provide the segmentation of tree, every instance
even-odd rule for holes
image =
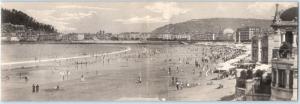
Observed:
[[[54,27],[50,25],[37,22],[36,20],[26,14],[21,11],[20,11],[13,9],[11,10],[7,9],[3,9],[2,7],[1,12],[2,17],[1,19],[2,23],[10,23],[16,25],[23,25],[27,28],[31,28],[36,31],[54,32],[56,33],[57,31]]]

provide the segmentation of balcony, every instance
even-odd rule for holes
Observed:
[[[272,63],[277,63],[290,64],[294,64],[294,61],[296,61],[294,57],[293,56],[292,51],[289,49],[273,49],[273,53],[272,57],[273,55],[272,59]]]
[[[280,100],[284,101],[287,100],[291,100],[291,99],[293,95],[293,89],[288,89],[275,87],[271,86],[271,90],[272,96],[271,94],[272,98],[270,99],[275,100]]]

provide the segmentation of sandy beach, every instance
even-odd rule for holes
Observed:
[[[159,45],[140,45],[135,46],[131,46],[129,51],[112,54],[108,54],[96,57],[78,58],[56,62],[44,62],[47,63],[36,67],[20,68],[16,68],[2,71],[2,76],[9,76],[9,79],[2,78],[2,100],[5,101],[61,101],[109,101],[116,100],[120,101],[133,100],[143,100],[157,101],[161,100],[174,101],[193,101],[196,99],[200,101],[208,101],[223,100],[234,93],[235,80],[226,78],[221,80],[213,80],[213,84],[207,86],[207,83],[211,82],[211,79],[217,77],[217,73],[212,73],[218,63],[224,62],[224,60],[210,60],[204,63],[201,62],[201,60],[213,50],[216,50],[222,46],[215,47],[202,45],[167,45],[163,46]],[[183,89],[178,91],[172,81],[172,77],[176,77],[179,81],[183,83]],[[41,90],[37,93],[32,93],[32,84],[39,84]],[[223,84],[224,88],[215,90],[220,82]],[[195,67],[196,60],[200,65],[199,67]],[[141,78],[141,83],[136,83],[140,76]],[[29,80],[25,81],[24,79],[25,75]],[[20,77],[19,73],[23,73]],[[58,85],[60,89],[56,89]]]

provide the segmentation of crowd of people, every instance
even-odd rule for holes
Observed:
[[[62,81],[66,81],[72,79],[79,79],[80,82],[88,80],[89,77],[101,75],[100,73],[102,68],[105,68],[105,65],[114,64],[122,62],[133,63],[138,62],[142,60],[147,60],[150,62],[161,61],[160,69],[164,70],[166,71],[166,75],[170,76],[170,86],[176,88],[176,90],[181,90],[186,87],[191,87],[199,85],[199,81],[205,77],[211,75],[216,68],[216,64],[227,61],[236,57],[244,53],[244,50],[221,46],[192,45],[172,45],[164,47],[160,46],[155,46],[151,47],[141,45],[143,46],[138,46],[132,51],[115,54],[105,54],[100,56],[94,55],[90,55],[93,57],[78,59],[70,59],[63,61],[56,61],[52,63],[56,70],[53,70],[53,74],[60,73],[64,72],[66,74],[61,74]],[[136,79],[135,83],[139,85],[143,83],[143,79],[144,77],[141,70],[136,73]],[[37,92],[40,86],[32,85],[35,86],[33,92]],[[55,85],[56,89],[60,89],[62,87],[59,85]],[[121,68],[124,66],[114,66]],[[68,68],[63,70],[58,69]],[[130,65],[135,65],[133,64],[127,64]],[[29,81],[28,77],[26,80]]]
[[[220,46],[204,46],[190,45],[192,46],[179,47],[175,47],[171,50],[167,50],[167,53],[170,53],[165,60],[166,63],[170,63],[166,67],[168,75],[171,76],[171,85],[177,86],[175,87],[178,91],[184,87],[190,87],[195,86],[200,84],[199,81],[205,77],[211,75],[216,68],[217,64],[220,63],[225,62],[236,57],[237,57],[245,52],[245,50],[228,47]],[[175,54],[176,56],[172,55]]]

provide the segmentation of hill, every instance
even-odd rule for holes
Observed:
[[[175,33],[194,32],[198,32],[202,33],[209,32],[216,32],[221,31],[227,28],[231,28],[231,29],[235,30],[238,28],[248,26],[256,26],[260,27],[264,29],[269,29],[272,22],[271,20],[259,19],[251,19],[233,18],[210,18],[208,19],[195,19],[184,22],[182,22],[174,24],[169,24],[158,28],[152,31],[152,33]]]
[[[8,23],[15,25],[24,25],[28,30],[29,28],[37,31],[42,31],[49,32],[54,33],[52,32],[57,32],[57,30],[52,26],[47,24],[41,23],[37,21],[31,17],[21,11],[20,11],[13,9],[11,10],[7,9],[3,9],[2,7],[1,12],[1,23],[3,23],[1,24]],[[4,31],[6,31],[5,29]]]

